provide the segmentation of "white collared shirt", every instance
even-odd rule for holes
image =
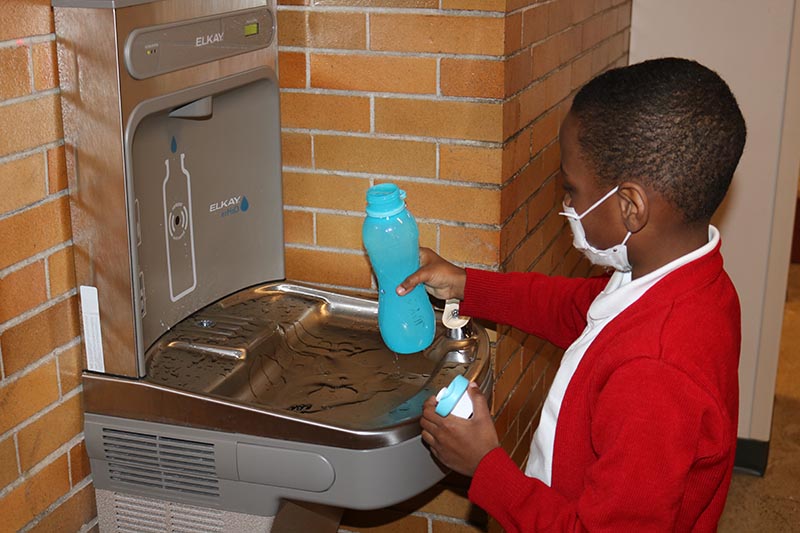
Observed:
[[[539,424],[533,438],[525,471],[526,476],[537,478],[551,487],[553,450],[557,421],[561,405],[568,385],[588,348],[604,327],[629,306],[635,302],[660,280],[671,272],[690,262],[711,252],[719,241],[719,231],[713,226],[709,225],[709,242],[696,250],[679,258],[636,280],[632,280],[630,272],[615,271],[604,289],[591,304],[587,313],[587,325],[582,333],[565,352],[543,407]]]

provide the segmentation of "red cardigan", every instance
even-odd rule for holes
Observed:
[[[724,269],[718,245],[713,251],[667,275],[605,327],[586,352],[566,390],[557,423],[553,452],[552,487],[524,475],[500,447],[488,453],[478,465],[468,493],[471,501],[488,511],[508,532],[553,531],[600,531],[623,532],[668,531],[716,531],[731,479],[737,435],[738,397],[738,362],[740,347],[740,309],[737,294]],[[510,325],[546,339],[565,349],[584,331],[588,307],[609,280],[605,277],[585,279],[550,277],[534,273],[499,274],[469,269],[461,313]]]

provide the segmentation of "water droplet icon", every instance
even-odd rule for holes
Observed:
[[[244,212],[248,210],[249,208],[249,203],[246,197],[243,197],[240,206],[241,211]]]
[[[173,135],[171,142],[171,149],[172,153],[176,153],[177,151],[177,142],[174,136]]]

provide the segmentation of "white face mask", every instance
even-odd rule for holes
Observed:
[[[563,203],[564,212],[558,213],[566,217],[573,233],[573,246],[587,257],[591,263],[600,266],[613,268],[618,271],[629,272],[632,268],[628,260],[626,243],[632,232],[628,232],[621,244],[605,250],[599,250],[595,248],[587,241],[581,219],[618,191],[618,185],[581,214],[579,216],[574,208]]]

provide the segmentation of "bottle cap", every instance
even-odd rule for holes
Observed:
[[[405,203],[406,193],[394,184],[390,183],[384,183],[373,186],[368,190],[366,196],[367,201],[366,212],[368,216],[377,217],[388,217],[400,213],[405,207]]]
[[[451,413],[462,418],[469,418],[472,414],[472,404],[466,392],[469,385],[470,381],[462,375],[457,375],[446,388],[441,389],[436,397],[438,402],[434,412],[445,418]]]

